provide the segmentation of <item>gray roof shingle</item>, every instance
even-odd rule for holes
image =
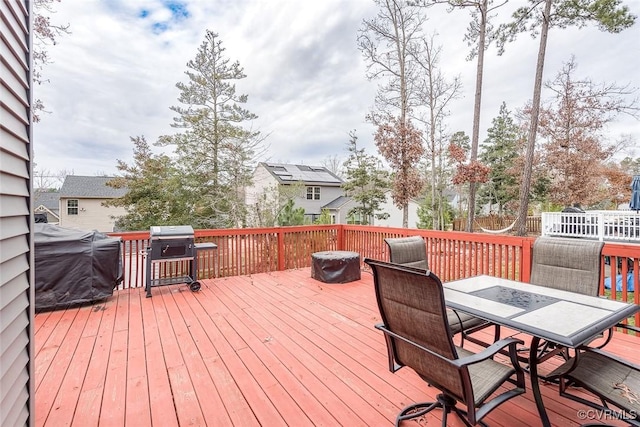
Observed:
[[[34,190],[34,207],[43,206],[53,212],[58,212],[59,208],[59,191],[42,191]]]
[[[107,176],[87,176],[67,175],[60,191],[60,198],[102,198],[106,199],[123,197],[127,193],[127,189],[117,189],[106,185],[106,183],[115,178]]]
[[[346,196],[339,196],[339,197],[330,202],[321,208],[324,209],[336,209],[341,207],[350,201],[351,201],[351,198]]]

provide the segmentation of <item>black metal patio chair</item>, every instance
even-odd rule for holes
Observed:
[[[428,270],[428,261],[425,240],[420,236],[409,236],[411,237],[389,238],[384,239],[389,248],[390,262],[406,266],[417,268],[424,270]],[[489,326],[495,326],[493,342],[500,340],[500,327],[477,317],[468,314],[455,311],[447,308],[447,316],[452,334],[461,334],[461,347],[466,339],[476,344],[486,347],[491,344],[470,335]]]
[[[533,247],[533,256],[530,280],[531,284],[593,296],[598,296],[599,286],[602,268],[602,249],[605,243],[597,241],[542,236],[537,238]],[[566,349],[544,340],[540,346],[538,353],[538,363],[541,363],[556,355],[562,355],[566,360],[569,356]],[[606,340],[602,347],[611,339],[610,331]]]
[[[441,391],[434,402],[411,404],[402,410],[396,419],[396,427],[403,421],[419,417],[437,408],[442,408],[442,426],[447,427],[447,415],[453,411],[468,427],[478,424],[485,425],[481,420],[491,411],[504,402],[525,392],[525,381],[524,372],[517,361],[517,345],[523,342],[512,337],[500,340],[477,354],[454,345],[447,316],[442,283],[437,276],[427,270],[418,269],[385,262],[366,259],[373,272],[376,297],[382,320],[376,327],[384,333],[388,354],[389,369],[393,373],[405,366],[411,368],[426,382]],[[502,363],[492,360],[495,354],[508,349],[509,363]],[[462,404],[466,409],[458,408],[458,403]]]
[[[576,401],[594,408],[609,419],[618,419],[634,426],[640,426],[640,366],[597,348],[585,348],[573,357],[550,373],[548,377],[559,381],[559,392],[560,396]],[[598,397],[599,402],[595,401],[575,392],[576,386]],[[640,333],[640,328],[624,325],[630,329]]]

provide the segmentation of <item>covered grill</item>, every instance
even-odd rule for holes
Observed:
[[[194,231],[192,227],[187,225],[180,226],[151,226],[149,244],[146,251],[146,279],[145,288],[147,297],[151,297],[151,287],[179,283],[187,283],[192,291],[198,291],[200,288],[200,284],[197,280],[197,249],[212,249],[217,247],[212,243],[206,243],[196,244],[194,241]],[[154,263],[182,261],[189,261],[190,265],[189,274],[175,277],[153,278],[152,266]]]

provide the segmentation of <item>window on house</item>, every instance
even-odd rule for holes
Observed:
[[[307,200],[320,200],[320,187],[307,187]]]
[[[359,211],[348,216],[347,221],[348,224],[353,224],[360,225],[365,223],[363,220],[364,217]]]
[[[67,214],[70,215],[78,215],[78,200],[76,199],[70,199],[68,200],[67,201]]]

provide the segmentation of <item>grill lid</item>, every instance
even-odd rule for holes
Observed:
[[[188,225],[183,225],[179,226],[154,226],[150,227],[150,237],[158,239],[159,238],[165,238],[188,237],[193,237],[194,231],[192,227]]]

